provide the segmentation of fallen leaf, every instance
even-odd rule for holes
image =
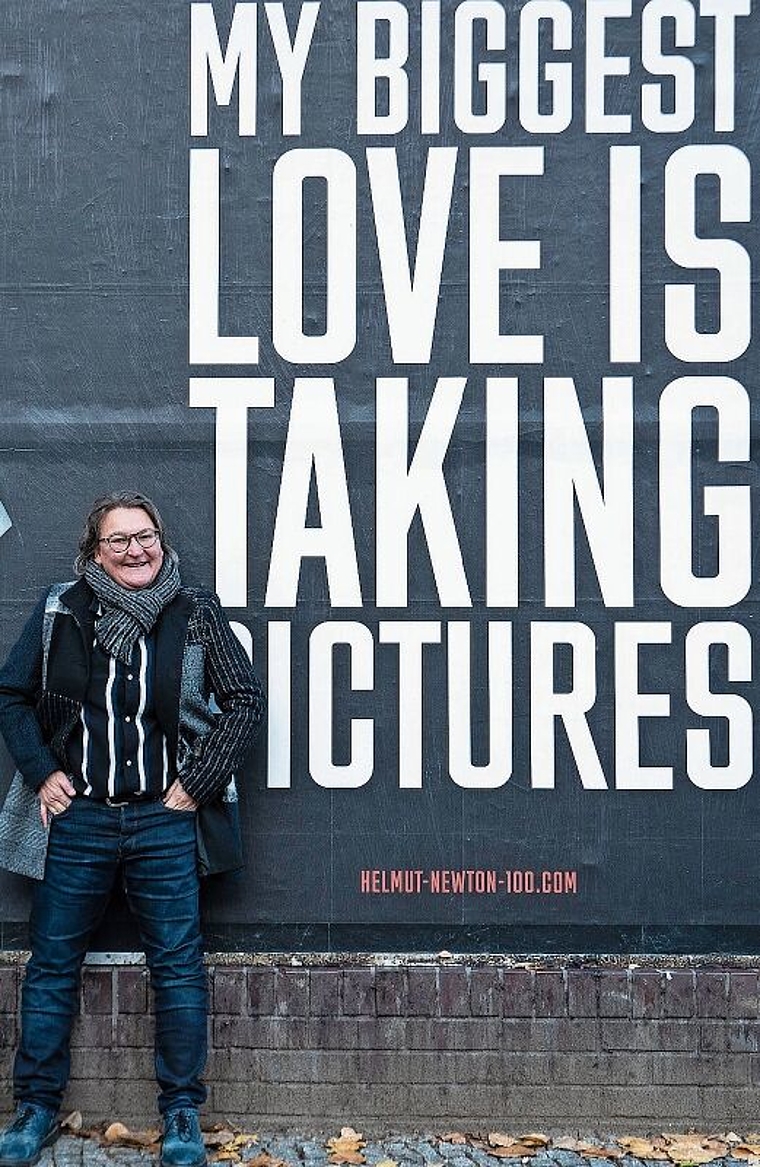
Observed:
[[[226,1150],[237,1150],[238,1148],[245,1147],[255,1144],[258,1138],[257,1134],[243,1133],[231,1135],[229,1140],[224,1145]]]
[[[206,1147],[222,1147],[231,1142],[235,1137],[235,1133],[227,1129],[220,1129],[216,1130],[208,1131],[203,1132],[203,1140]]]
[[[361,1134],[350,1127],[343,1127],[339,1137],[328,1138],[327,1145],[329,1152],[329,1162],[335,1164],[345,1163],[354,1164],[362,1164],[366,1162],[365,1157],[361,1154],[361,1150],[366,1144]]]
[[[667,1160],[669,1156],[662,1146],[662,1140],[650,1140],[634,1137],[620,1138],[616,1141],[624,1149],[626,1153],[640,1159]]]
[[[286,1161],[282,1159],[274,1157],[265,1151],[261,1151],[253,1158],[246,1160],[247,1167],[286,1167]]]
[[[547,1144],[539,1144],[535,1141],[544,1137],[536,1136],[516,1137],[512,1135],[506,1135],[499,1132],[491,1132],[488,1136],[487,1143],[479,1145],[490,1155],[497,1158],[520,1158],[534,1155],[539,1147]]]
[[[102,1137],[108,1144],[118,1144],[140,1148],[151,1148],[158,1144],[160,1136],[158,1131],[151,1129],[144,1131],[132,1131],[122,1123],[117,1121],[110,1124],[106,1129]]]
[[[104,1133],[104,1139],[110,1143],[121,1141],[126,1136],[128,1137],[130,1132],[126,1126],[119,1122],[112,1122],[107,1128]]]
[[[83,1127],[83,1119],[80,1111],[75,1110],[60,1122],[60,1127],[73,1133],[77,1133],[81,1131]]]
[[[687,1138],[669,1142],[667,1153],[672,1162],[679,1164],[705,1164],[725,1156],[727,1149],[727,1144],[722,1144],[718,1150],[704,1147],[702,1141],[697,1138]]]
[[[456,1145],[466,1144],[468,1140],[466,1136],[460,1132],[450,1132],[440,1136],[440,1140],[444,1142]]]
[[[211,1158],[213,1162],[238,1162],[242,1159],[241,1150],[257,1143],[258,1135],[250,1133],[235,1133],[230,1130],[219,1129],[204,1136],[204,1141],[207,1146],[218,1145],[218,1149]],[[274,1160],[271,1156],[267,1156],[266,1161],[261,1163],[261,1167],[274,1167],[275,1163],[280,1164],[280,1160]]]
[[[558,1150],[565,1150],[572,1151],[580,1155],[601,1158],[617,1159],[622,1157],[624,1153],[620,1147],[602,1146],[572,1137],[563,1137],[552,1142],[552,1148]]]
[[[365,1141],[362,1134],[350,1127],[341,1128],[340,1136],[328,1139],[328,1146],[339,1142],[352,1143],[358,1146],[365,1146]]]
[[[515,1136],[507,1135],[497,1132],[490,1132],[488,1135],[488,1145],[491,1147],[501,1147],[510,1146],[519,1141]]]
[[[526,1161],[537,1154],[544,1147],[531,1143],[527,1143],[523,1141],[517,1141],[510,1143],[505,1143],[501,1145],[491,1145],[487,1144],[482,1148],[490,1155],[497,1158],[522,1158]]]
[[[550,1141],[548,1137],[542,1134],[532,1133],[520,1137],[518,1141],[528,1146],[543,1147],[548,1146]]]
[[[374,1167],[398,1167],[398,1163],[396,1161],[389,1159],[383,1159],[374,1165]]]
[[[590,1143],[582,1140],[566,1138],[554,1141],[552,1145],[554,1149],[572,1151],[584,1157],[598,1158],[616,1160],[623,1157],[624,1152],[618,1147],[604,1146]]]

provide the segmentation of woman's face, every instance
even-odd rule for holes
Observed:
[[[117,584],[129,589],[138,589],[150,586],[154,582],[163,562],[164,554],[159,537],[150,547],[142,547],[134,536],[144,532],[152,534],[156,531],[153,521],[144,509],[137,507],[115,507],[106,513],[101,522],[98,546],[94,559]],[[127,549],[120,551],[114,550],[107,540],[114,535],[129,538]]]

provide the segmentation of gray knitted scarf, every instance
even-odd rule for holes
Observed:
[[[100,565],[91,560],[87,562],[84,574],[86,580],[101,603],[103,611],[96,625],[96,639],[106,653],[126,663],[130,662],[134,645],[140,636],[150,633],[162,610],[177,594],[181,585],[177,556],[166,554],[154,583],[148,587],[131,590],[116,583]]]

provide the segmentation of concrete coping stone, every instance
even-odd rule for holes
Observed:
[[[536,970],[597,969],[632,971],[639,969],[672,969],[758,970],[758,954],[715,953],[703,954],[659,953],[634,953],[626,954],[580,953],[539,954],[523,953],[454,953],[446,951],[435,953],[405,952],[263,952],[223,951],[206,953],[205,960],[208,965],[225,967],[295,967],[312,968],[372,966],[377,967],[495,967]],[[99,966],[141,966],[146,962],[142,952],[89,952],[85,964]],[[29,956],[28,950],[0,950],[0,966],[24,964]]]

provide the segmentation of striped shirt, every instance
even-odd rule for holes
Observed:
[[[96,640],[92,646],[90,678],[78,725],[68,743],[67,752],[74,785],[78,793],[99,799],[144,794],[155,797],[168,788],[174,778],[167,754],[165,738],[155,714],[154,701],[154,682],[156,662],[155,634],[137,638],[129,665],[105,653]]]

